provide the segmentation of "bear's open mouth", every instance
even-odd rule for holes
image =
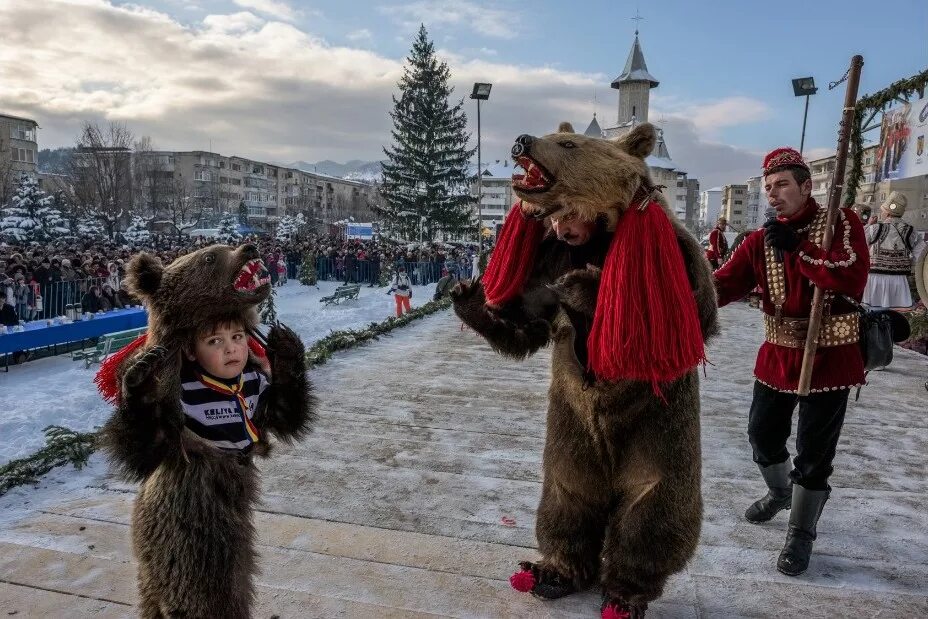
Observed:
[[[554,184],[554,180],[551,174],[532,158],[525,155],[522,155],[514,158],[516,164],[524,170],[526,174],[512,174],[512,183],[513,187],[521,191],[528,193],[540,192],[548,190]]]
[[[270,276],[262,260],[258,259],[252,259],[245,264],[239,272],[234,282],[233,287],[235,291],[242,292],[252,292],[261,286],[266,284],[270,284]]]

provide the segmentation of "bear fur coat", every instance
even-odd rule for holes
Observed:
[[[255,593],[253,579],[256,569],[252,512],[260,491],[253,455],[268,455],[268,433],[290,442],[309,432],[314,418],[315,401],[306,373],[303,344],[295,333],[280,325],[273,325],[267,338],[266,360],[249,359],[271,373],[266,393],[252,420],[261,437],[247,453],[217,449],[185,427],[185,416],[180,399],[182,355],[198,324],[220,320],[237,321],[252,331],[257,324],[256,306],[270,294],[270,285],[260,275],[266,274],[254,245],[233,248],[218,244],[178,258],[165,267],[156,257],[143,253],[133,257],[127,268],[127,287],[131,294],[145,302],[149,320],[147,341],[118,364],[119,394],[117,408],[102,430],[103,446],[113,464],[128,480],[141,482],[131,520],[132,543],[138,563],[139,615],[145,618],[168,617],[250,617]]]
[[[525,214],[541,219],[576,217],[597,224],[589,242],[575,247],[558,240],[550,227],[543,236],[521,295],[499,306],[488,304],[481,281],[461,283],[452,293],[456,314],[500,353],[519,360],[550,344],[553,349],[546,440],[543,457],[543,487],[535,526],[542,561],[522,563],[512,582],[515,588],[550,600],[600,583],[604,595],[603,616],[638,616],[661,594],[668,577],[682,569],[696,550],[702,518],[699,379],[697,366],[655,391],[647,381],[625,380],[610,382],[597,379],[587,370],[587,341],[597,304],[601,272],[617,220],[642,188],[653,189],[645,159],[657,141],[654,127],[643,123],[618,140],[595,139],[574,133],[565,123],[559,132],[539,138],[521,135],[512,153],[536,180],[530,189],[514,177],[513,186]],[[716,300],[710,267],[699,244],[676,219],[662,195],[651,194],[670,218],[683,258],[704,341],[717,332]]]

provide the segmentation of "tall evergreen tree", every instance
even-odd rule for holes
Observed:
[[[55,206],[55,200],[40,189],[36,179],[23,173],[20,178],[16,190],[4,212],[4,216],[0,223],[0,236],[5,237],[15,242],[25,243],[32,242],[44,242],[69,233],[67,222]]]
[[[448,100],[454,89],[449,85],[450,71],[446,63],[438,60],[423,24],[412,47],[403,76],[397,85],[401,93],[393,98],[394,108],[391,114],[394,126],[392,132],[393,148],[383,148],[389,162],[383,163],[383,184],[381,190],[386,204],[377,210],[392,234],[415,240],[434,240],[437,232],[458,236],[473,226],[474,218],[467,167],[475,149],[469,149],[463,98],[452,106]]]
[[[217,233],[217,238],[220,242],[231,245],[235,245],[241,240],[242,236],[238,229],[238,225],[237,218],[229,212],[222,217],[219,223],[219,229]]]

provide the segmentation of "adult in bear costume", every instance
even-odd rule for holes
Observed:
[[[190,379],[182,377],[182,367],[198,325],[232,323],[253,332],[257,322],[256,306],[270,294],[269,280],[256,247],[215,245],[184,256],[164,267],[156,257],[143,253],[134,257],[127,267],[127,290],[146,303],[149,319],[148,335],[102,365],[97,380],[103,394],[118,404],[102,431],[103,445],[111,460],[130,481],[141,481],[132,516],[132,542],[138,562],[139,614],[143,617],[249,617],[255,593],[252,580],[256,569],[252,509],[258,497],[258,480],[253,455],[268,455],[268,433],[289,442],[307,433],[314,418],[314,398],[305,372],[304,347],[296,334],[281,325],[272,326],[264,349],[250,342],[249,368],[262,368],[261,376],[243,374],[235,399],[244,400],[249,383],[267,385],[261,395],[240,406],[249,433],[247,448],[222,449],[193,430],[181,394]]]
[[[717,331],[715,294],[710,267],[700,246],[675,218],[664,198],[652,184],[645,160],[657,141],[653,125],[641,124],[617,141],[579,136],[564,122],[559,132],[542,137],[519,136],[512,155],[526,172],[513,177],[513,188],[522,201],[510,211],[483,281],[461,283],[452,294],[457,315],[502,354],[520,359],[553,342],[543,486],[536,526],[541,562],[523,562],[511,581],[514,588],[548,600],[579,591],[599,580],[603,593],[602,617],[642,616],[649,602],[660,596],[667,578],[684,567],[697,546],[702,514],[698,366],[704,359],[704,340]],[[582,221],[595,223],[588,242],[578,245],[564,244],[547,224],[551,222]]]

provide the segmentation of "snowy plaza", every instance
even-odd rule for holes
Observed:
[[[261,463],[263,494],[257,517],[260,563],[256,617],[457,617],[595,617],[601,600],[595,590],[547,604],[511,590],[508,581],[517,561],[535,557],[534,515],[539,495],[549,357],[546,349],[522,364],[499,357],[473,332],[463,330],[451,311],[444,311],[364,346],[337,355],[310,375],[321,397],[321,420],[311,438],[293,447],[278,446],[277,456]],[[923,617],[928,615],[928,464],[928,424],[924,417],[925,357],[897,347],[893,366],[872,375],[858,402],[851,401],[835,464],[834,493],[822,518],[809,572],[798,578],[783,576],[774,568],[787,523],[785,513],[761,527],[743,521],[743,509],[764,492],[745,436],[754,357],[761,340],[761,313],[740,303],[721,310],[722,334],[712,342],[702,387],[702,428],[704,517],[700,547],[686,570],[673,578],[649,612],[654,617],[755,617],[774,607],[782,616],[833,617]],[[135,487],[109,476],[103,457],[96,453],[86,469],[58,468],[34,486],[15,488],[0,499],[0,610],[21,617],[85,616],[132,617],[136,571],[129,543],[129,515]],[[93,400],[92,372],[61,358],[38,361],[50,365],[44,374],[22,366],[0,375],[0,389],[17,380],[21,393],[0,422],[3,433],[28,452],[40,439],[40,428],[75,402]],[[366,289],[359,300],[321,311],[311,293],[301,306],[292,283],[279,295],[280,313],[309,342],[331,328],[360,325],[388,314],[388,298],[378,289]],[[51,367],[77,385],[71,391],[58,388]],[[413,296],[423,302],[429,291],[424,288]]]

